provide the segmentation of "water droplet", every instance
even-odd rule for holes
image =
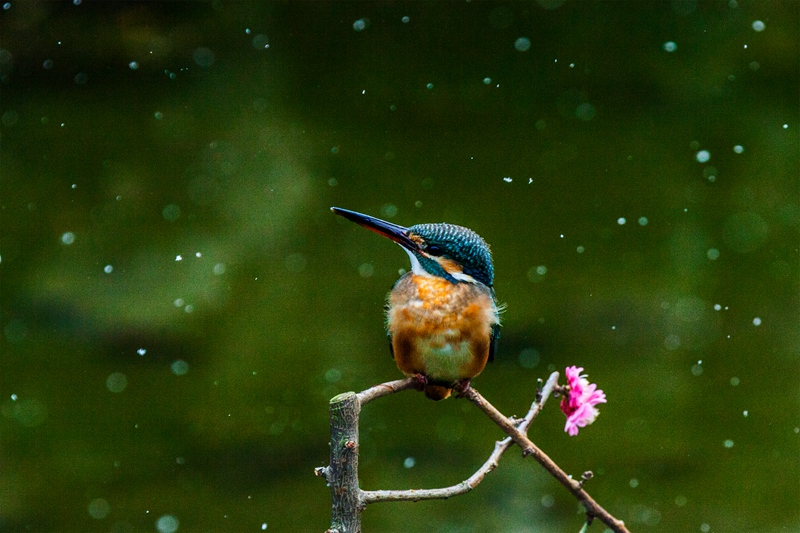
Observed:
[[[492,81],[490,77],[486,77],[483,79],[483,83],[486,85],[492,84],[491,83]]]
[[[306,268],[307,262],[307,258],[302,254],[298,253],[294,253],[287,256],[284,260],[284,264],[287,269],[291,272],[296,273],[302,272]]]
[[[665,339],[663,343],[666,349],[671,351],[676,349],[680,347],[681,343],[680,338],[674,334],[669,334]]]
[[[433,83],[427,83],[426,87],[429,91],[430,90],[434,87]]]
[[[518,357],[519,364],[524,368],[531,369],[535,368],[539,363],[541,358],[539,351],[533,348],[526,348],[521,351]]]
[[[411,19],[407,16],[403,16],[401,20],[404,24],[409,22],[410,20]]]
[[[585,251],[585,247],[583,246],[578,246],[576,249],[577,253],[581,254],[582,253]]]
[[[765,27],[766,27],[764,22],[760,20],[754,20],[751,26],[753,30],[757,32],[761,32],[764,31]]]
[[[270,47],[268,39],[266,35],[262,34],[258,34],[252,39],[251,43],[254,49],[259,50],[264,50]]]
[[[65,232],[61,237],[61,242],[65,245],[70,245],[74,243],[75,239],[75,234],[72,232]]]
[[[407,469],[413,468],[414,467],[416,462],[414,457],[408,457],[403,461],[403,466]]]
[[[391,218],[397,215],[399,210],[398,207],[392,204],[383,204],[380,209],[381,215],[386,218]]]
[[[136,61],[130,61],[128,65],[131,70],[137,70],[139,67],[139,63]]]
[[[206,47],[199,47],[194,51],[193,56],[194,61],[198,66],[206,68],[210,67],[214,62],[215,57],[213,51]]]
[[[137,354],[140,356],[144,356],[147,352],[148,351],[144,348],[141,348],[137,349]]]
[[[621,217],[617,219],[617,223],[620,225],[624,225],[626,223],[626,219],[625,217]]]
[[[107,377],[106,384],[107,389],[114,393],[119,393],[125,390],[127,386],[128,382],[127,376],[120,372],[116,372],[111,374]]]
[[[162,515],[157,521],[156,526],[159,533],[174,533],[178,530],[179,526],[179,520],[175,516],[171,515]]]
[[[531,46],[531,42],[529,38],[525,37],[519,37],[514,44],[515,49],[520,52],[525,52],[529,50]]]
[[[104,519],[110,512],[111,508],[109,502],[102,498],[96,498],[90,502],[88,508],[88,512],[91,517],[98,520]]]
[[[226,270],[226,267],[224,263],[218,263],[214,265],[213,269],[213,273],[218,276],[224,274]]]
[[[106,274],[109,274],[113,272],[113,266],[109,264],[108,264],[103,269]]]
[[[707,150],[702,150],[697,152],[696,156],[696,160],[701,163],[704,163],[710,160],[710,152]]]
[[[164,218],[164,220],[171,222],[175,222],[181,215],[181,208],[174,204],[167,204],[161,212],[161,214]]]
[[[375,271],[374,266],[370,263],[362,263],[358,268],[359,275],[366,278],[373,276]]]
[[[163,113],[158,111],[154,113],[154,117],[156,120],[160,120],[163,119]]]
[[[740,384],[740,380],[738,377],[734,376],[735,377],[731,377],[730,382],[731,386],[737,386]]]
[[[734,153],[739,154],[743,153],[744,149],[742,145],[735,145],[733,148]]]
[[[171,371],[177,376],[183,376],[188,372],[189,368],[189,364],[185,361],[180,359],[173,362],[171,366]]]
[[[330,383],[334,383],[339,381],[342,377],[342,373],[338,368],[332,368],[325,372],[325,380]]]
[[[577,106],[575,110],[575,115],[579,120],[588,121],[592,120],[596,114],[596,109],[591,103],[585,102]]]
[[[180,255],[176,255],[175,260],[177,262],[179,262],[183,260],[182,255],[178,254]]]
[[[663,50],[669,53],[673,52],[677,50],[677,46],[675,42],[673,41],[667,41],[662,45]]]
[[[720,254],[718,249],[714,248],[712,248],[707,251],[707,256],[709,260],[714,260],[718,259]]]
[[[629,482],[630,487],[633,488],[637,488],[639,485],[639,483],[638,479],[634,478],[632,478]]]
[[[359,32],[365,29],[369,26],[369,19],[367,18],[362,18],[355,21],[352,26],[355,31]]]
[[[752,322],[755,327],[756,325],[756,327],[761,325],[762,321],[760,317],[755,317]]]
[[[646,226],[648,223],[649,222],[647,218],[643,216],[638,219],[638,222],[640,226]]]

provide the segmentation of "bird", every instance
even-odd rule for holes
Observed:
[[[449,397],[454,390],[460,395],[469,389],[471,380],[482,372],[488,362],[493,360],[500,329],[500,311],[493,286],[494,270],[489,245],[475,232],[465,227],[446,223],[426,223],[405,227],[361,213],[332,206],[332,212],[399,244],[408,255],[412,268],[396,281],[388,295],[386,309],[386,330],[392,355],[399,370],[409,377],[416,377],[427,398],[438,401]]]

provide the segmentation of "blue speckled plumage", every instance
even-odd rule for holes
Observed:
[[[410,234],[421,236],[428,248],[432,246],[437,246],[444,252],[442,256],[452,260],[461,265],[464,273],[471,276],[488,287],[492,287],[494,275],[491,254],[488,244],[475,232],[465,227],[444,223],[433,224],[428,223],[415,225],[409,228]],[[423,266],[429,266],[423,263]]]

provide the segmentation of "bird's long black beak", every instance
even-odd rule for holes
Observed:
[[[371,216],[349,210],[336,207],[331,207],[332,212],[360,225],[378,234],[390,239],[411,251],[419,250],[419,245],[413,240],[410,237],[408,228],[403,227]]]

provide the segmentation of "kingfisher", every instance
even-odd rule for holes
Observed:
[[[464,227],[446,223],[428,223],[405,227],[364,214],[332,206],[331,211],[399,244],[409,256],[412,269],[400,277],[387,297],[386,329],[392,355],[399,369],[407,376],[418,378],[428,399],[439,400],[449,397],[454,389],[461,394],[470,387],[470,380],[480,374],[488,362],[493,360],[500,327],[499,312],[493,287],[494,271],[489,246],[476,232]]]

